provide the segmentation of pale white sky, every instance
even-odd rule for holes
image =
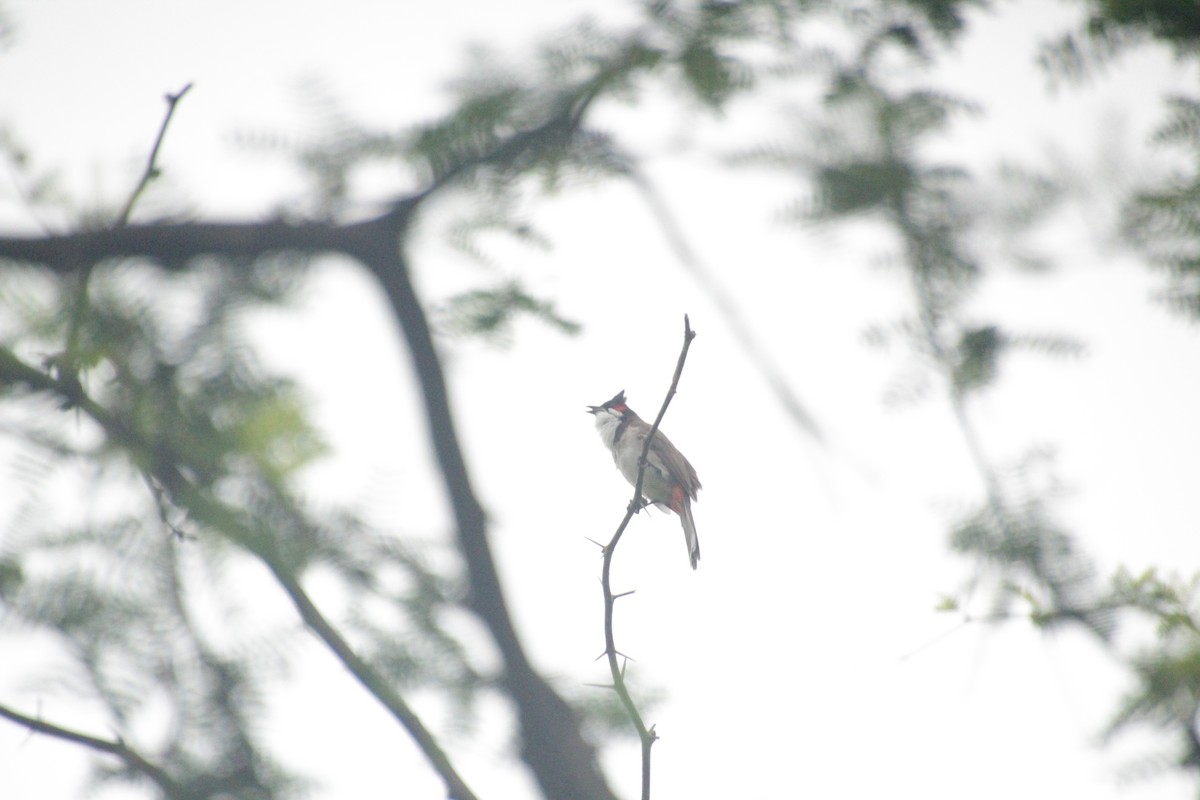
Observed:
[[[414,254],[420,285],[430,296],[515,273],[586,327],[572,340],[526,324],[509,351],[462,343],[445,346],[453,399],[474,480],[493,520],[493,543],[523,638],[536,663],[571,693],[604,680],[598,556],[590,539],[608,538],[629,494],[582,410],[624,388],[633,406],[649,416],[668,385],[686,311],[699,334],[665,429],[697,467],[705,487],[695,511],[705,559],[693,574],[674,518],[638,518],[617,553],[616,588],[638,590],[618,606],[617,639],[638,681],[665,691],[665,701],[647,716],[662,737],[653,750],[656,797],[862,797],[918,792],[923,798],[1176,798],[1190,790],[1179,778],[1121,784],[1119,768],[1156,742],[1132,738],[1110,749],[1095,743],[1128,677],[1090,642],[1072,633],[1043,637],[1024,625],[967,628],[921,650],[956,621],[931,609],[972,574],[970,564],[946,554],[947,525],[980,489],[942,403],[888,410],[880,398],[903,360],[863,344],[865,326],[897,317],[909,306],[902,277],[873,266],[884,245],[855,235],[794,230],[777,224],[779,207],[797,188],[775,177],[727,173],[714,158],[728,124],[744,143],[755,132],[735,119],[697,124],[603,107],[598,112],[639,150],[691,239],[831,437],[824,451],[789,426],[708,298],[689,280],[631,188],[615,185],[579,190],[530,209],[557,246],[548,254],[496,245],[497,269],[486,272],[436,243],[438,212]],[[291,203],[302,186],[286,163],[235,146],[236,132],[308,133],[299,81],[316,77],[362,119],[396,127],[436,114],[468,40],[487,41],[514,55],[586,10],[616,5],[579,2],[463,3],[309,2],[10,1],[18,38],[0,57],[0,118],[86,203],[119,204],[139,172],[163,111],[162,94],[195,82],[173,122],[161,163],[166,176],[143,208],[242,217]],[[999,386],[975,409],[988,449],[999,457],[1050,443],[1068,490],[1061,512],[1102,563],[1193,571],[1200,562],[1193,496],[1200,458],[1197,331],[1148,302],[1159,281],[1102,238],[1113,211],[1095,203],[1061,215],[1042,239],[1063,269],[1053,277],[1002,276],[986,285],[977,310],[1023,331],[1071,333],[1089,345],[1085,360],[1054,363],[1019,354],[1004,368]],[[353,265],[337,262],[319,270],[298,314],[263,316],[255,326],[268,360],[305,378],[338,453],[311,476],[315,500],[364,503],[381,527],[436,538],[449,522],[423,443],[407,359],[379,297]],[[1021,158],[1091,165],[1115,114],[1124,117],[1136,161],[1159,87],[1180,86],[1186,74],[1165,59],[1137,58],[1100,83],[1046,102],[1025,33],[1057,28],[1029,1],[987,18],[943,77],[947,87],[974,94],[987,113],[953,128],[944,153],[981,168],[999,152]],[[322,782],[314,797],[441,798],[441,786],[402,734],[316,646],[301,651],[295,685],[281,687],[268,725],[285,758]],[[0,797],[66,800],[77,796],[83,755],[66,745],[0,725]],[[449,748],[480,797],[533,797],[528,780],[504,748],[512,733],[506,709],[487,707],[480,738],[450,738]],[[27,691],[22,675],[0,674],[0,699],[103,735],[103,722],[65,698]],[[605,751],[609,777],[623,797],[637,796],[637,750],[629,742]],[[6,231],[33,229],[7,184],[0,194],[0,223]],[[256,599],[264,618],[288,619],[287,608],[268,586]],[[446,710],[432,698],[417,701],[436,727]]]

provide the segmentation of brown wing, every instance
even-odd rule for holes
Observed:
[[[664,443],[664,447],[656,448],[652,447],[652,453],[660,456],[663,465],[673,478],[679,482],[687,492],[691,499],[696,499],[697,491],[702,487],[695,470],[689,462],[661,431],[655,431],[656,442]]]

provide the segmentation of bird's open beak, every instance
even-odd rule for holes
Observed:
[[[602,410],[603,406],[587,406],[587,413],[593,414],[593,415]]]

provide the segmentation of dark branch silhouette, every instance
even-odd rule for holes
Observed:
[[[485,622],[503,658],[505,687],[516,703],[523,737],[523,757],[533,770],[548,798],[568,797],[583,800],[607,800],[613,797],[597,765],[594,749],[582,736],[578,715],[533,669],[518,638],[503,593],[488,539],[485,514],[474,493],[453,422],[444,375],[435,349],[429,324],[413,287],[404,255],[394,238],[360,236],[348,252],[374,272],[386,292],[407,339],[422,390],[430,434],[456,520],[457,543],[465,559],[470,580],[469,607]]]

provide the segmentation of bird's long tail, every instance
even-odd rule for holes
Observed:
[[[700,557],[700,551],[697,534],[692,514],[691,503],[685,500],[679,513],[684,533],[692,570],[697,568]]]

